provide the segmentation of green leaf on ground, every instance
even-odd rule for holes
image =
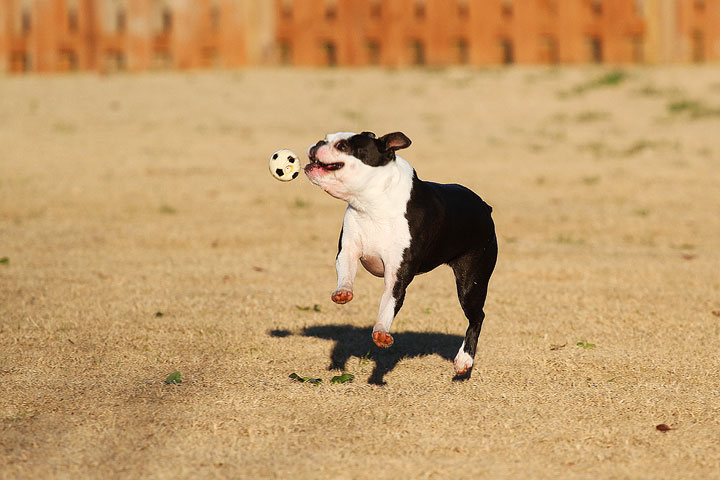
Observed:
[[[178,384],[182,383],[181,373],[178,371],[176,371],[169,375],[165,381],[166,384]]]
[[[331,380],[331,383],[341,383],[352,382],[355,377],[353,374],[349,373],[344,373],[341,375],[337,376],[333,376]]]
[[[9,258],[7,257],[3,257],[1,258],[0,259],[0,264],[5,265],[9,265]]]
[[[305,383],[305,382],[310,383],[311,383],[316,386],[320,384],[322,382],[322,378],[302,377],[297,374],[293,372],[289,376],[289,378]]]
[[[592,349],[596,347],[596,345],[595,344],[581,341],[576,343],[576,345],[586,349]]]
[[[364,363],[368,361],[370,353],[370,350],[368,350],[366,354],[361,357],[358,357],[358,364],[360,368]]]

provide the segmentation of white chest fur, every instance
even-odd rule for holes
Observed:
[[[410,243],[410,236],[408,224],[404,214],[382,219],[371,218],[355,210],[349,206],[345,218],[343,235],[349,235],[357,244],[360,249],[360,259],[364,267],[372,274],[378,276],[383,276],[387,268],[393,277],[402,260],[403,253]]]
[[[389,276],[393,280],[402,260],[404,251],[410,244],[411,239],[408,222],[405,215],[412,188],[413,169],[406,161],[398,157],[395,162],[381,168],[376,168],[377,176],[370,189],[350,200],[343,222],[343,235],[360,249],[360,259],[364,267],[372,274],[378,276]]]

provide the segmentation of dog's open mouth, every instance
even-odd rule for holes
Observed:
[[[338,162],[326,164],[319,161],[315,158],[310,157],[310,163],[306,164],[305,170],[309,171],[314,168],[319,168],[328,171],[335,171],[340,169],[345,166],[343,162]]]

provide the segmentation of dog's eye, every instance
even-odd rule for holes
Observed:
[[[340,151],[346,153],[350,151],[350,147],[349,143],[345,140],[341,140],[335,144],[335,148]]]

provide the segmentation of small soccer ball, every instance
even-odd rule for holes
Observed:
[[[299,175],[301,167],[299,158],[295,153],[287,149],[282,149],[273,153],[269,161],[269,170],[275,179],[286,182],[294,179]]]

